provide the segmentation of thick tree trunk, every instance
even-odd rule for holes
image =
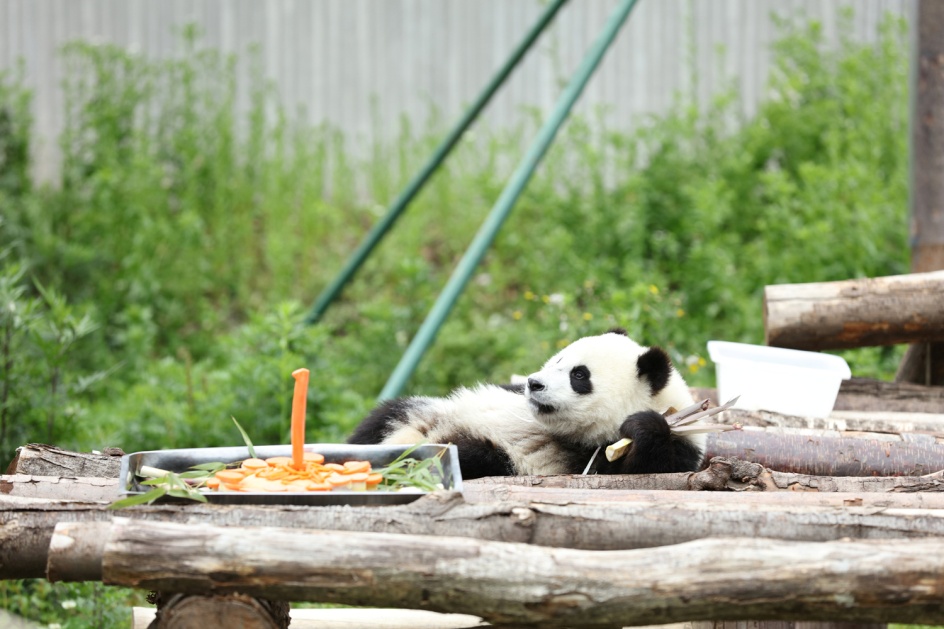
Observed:
[[[944,271],[833,282],[766,286],[764,296],[765,341],[767,345],[806,350],[840,349],[944,339],[944,310],[941,306],[941,296],[944,292]]]
[[[280,600],[310,600],[356,605],[403,607],[474,614],[493,622],[543,626],[609,627],[720,618],[867,621],[938,622],[944,610],[944,541],[938,539],[809,543],[748,538],[708,539],[673,546],[627,551],[587,551],[457,538],[283,529],[254,529],[147,522],[116,518],[114,532],[104,550],[104,583],[138,588],[205,594],[241,593]]]
[[[912,271],[918,273],[944,269],[944,23],[944,6],[937,0],[918,0],[915,18],[916,42],[912,73],[911,150],[911,215]],[[929,385],[944,385],[944,347],[939,338],[928,337],[911,346],[900,366],[896,380],[914,382]]]

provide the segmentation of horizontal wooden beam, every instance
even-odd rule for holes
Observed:
[[[765,343],[772,346],[809,350],[838,349],[930,341],[944,341],[944,310],[941,306],[941,297],[944,293],[944,270],[934,272],[818,283],[772,285],[765,288],[764,305]]]
[[[655,548],[621,551],[588,551],[459,538],[269,528],[261,529],[151,522],[117,518],[103,557],[104,583],[153,590],[206,594],[237,592],[278,600],[330,602],[353,605],[400,607],[473,614],[497,623],[550,627],[617,627],[626,625],[716,619],[940,622],[944,597],[944,539],[866,541],[792,542],[753,537],[708,539]]]
[[[162,504],[109,511],[106,504],[0,497],[0,578],[47,578],[50,546],[68,553],[73,544],[51,542],[57,525],[63,524],[66,536],[77,536],[75,524],[109,522],[116,516],[148,521],[233,526],[362,531],[453,536],[595,550],[626,549],[682,542],[712,535],[766,536],[800,540],[832,541],[847,536],[867,538],[910,538],[944,534],[944,496],[940,479],[871,478],[839,479],[762,472],[751,479],[732,479],[729,484],[749,491],[704,491],[624,490],[619,483],[635,478],[618,476],[522,477],[469,481],[462,496],[452,493],[433,494],[408,505],[376,507]],[[587,489],[590,479],[604,489]]]

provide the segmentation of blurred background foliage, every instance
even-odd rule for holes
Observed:
[[[303,327],[299,318],[390,201],[436,145],[442,128],[416,130],[403,120],[397,143],[372,146],[368,157],[354,161],[348,140],[329,128],[299,126],[258,73],[246,119],[236,115],[234,66],[244,61],[201,48],[197,34],[189,30],[186,52],[174,60],[152,61],[111,46],[73,43],[63,51],[69,63],[61,181],[39,187],[29,180],[30,97],[15,74],[0,77],[0,447],[5,460],[25,441],[45,441],[77,449],[215,446],[239,441],[229,417],[237,417],[258,443],[286,442],[293,368],[312,369],[309,440],[341,440],[368,409],[503,185],[521,149],[540,121],[525,115],[519,128],[499,135],[470,134],[319,325]],[[883,23],[877,45],[851,42],[827,51],[818,23],[782,25],[768,97],[751,120],[734,114],[735,92],[720,95],[703,111],[683,101],[630,134],[607,131],[605,110],[593,120],[573,119],[543,164],[412,381],[410,393],[442,394],[454,386],[530,372],[568,341],[621,324],[640,342],[667,347],[695,385],[714,384],[704,345],[710,339],[763,342],[762,293],[765,284],[832,280],[907,272],[907,55],[905,24],[890,18]],[[889,376],[897,363],[898,348],[847,352],[857,376]]]
[[[539,120],[524,114],[519,128],[495,134],[471,133],[326,316],[316,327],[299,323],[306,309],[388,204],[435,147],[446,125],[421,130],[376,114],[375,124],[399,124],[398,142],[372,146],[363,159],[335,129],[300,125],[257,71],[248,114],[236,111],[235,63],[256,63],[204,49],[191,28],[185,53],[170,61],[152,61],[111,46],[75,42],[62,51],[69,63],[60,181],[38,186],[30,180],[31,99],[18,73],[0,74],[0,454],[5,466],[19,444],[40,441],[83,451],[117,445],[126,451],[238,444],[234,416],[257,443],[287,443],[294,368],[311,368],[308,441],[341,441],[369,408],[496,197]],[[693,385],[714,385],[705,345],[710,338],[763,343],[762,293],[764,285],[907,273],[907,26],[889,17],[876,44],[844,43],[828,51],[819,23],[783,23],[767,98],[750,120],[736,115],[734,89],[700,110],[683,99],[630,134],[608,131],[606,112],[569,122],[411,382],[409,393],[442,394],[455,386],[531,372],[567,342],[620,324],[642,343],[666,346]],[[56,586],[40,581],[0,582],[0,606],[61,627],[83,627],[94,614],[100,627],[124,625],[108,613],[135,595],[85,584]],[[890,378],[902,349],[871,348],[844,353],[855,375]]]

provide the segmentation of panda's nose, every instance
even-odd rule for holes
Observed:
[[[544,384],[537,380],[533,378],[528,378],[528,384],[529,390],[534,391],[541,391],[546,388]]]

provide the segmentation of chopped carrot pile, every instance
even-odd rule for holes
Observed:
[[[326,491],[336,490],[359,491],[376,488],[382,481],[382,474],[372,473],[369,461],[348,461],[342,464],[334,463],[324,463],[324,455],[305,451],[303,455],[303,465],[299,470],[294,463],[293,457],[274,457],[264,460],[253,458],[242,461],[239,467],[220,470],[206,482],[206,487],[212,490],[227,491],[260,491],[283,492]]]

